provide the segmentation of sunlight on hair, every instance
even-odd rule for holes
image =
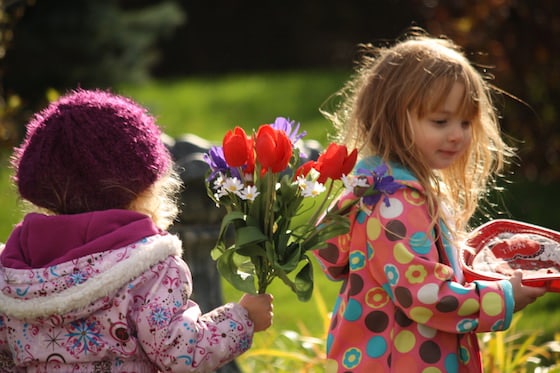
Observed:
[[[147,215],[153,220],[155,225],[162,230],[166,230],[173,222],[179,213],[178,199],[178,195],[182,187],[182,182],[175,170],[171,170],[157,181],[149,188],[140,194],[128,207],[129,210],[136,211]]]

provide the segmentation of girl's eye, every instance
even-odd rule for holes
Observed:
[[[465,128],[469,128],[471,125],[471,121],[462,121],[461,124],[462,127]]]
[[[441,126],[446,124],[447,122],[447,120],[445,119],[435,119],[431,121],[436,124]]]

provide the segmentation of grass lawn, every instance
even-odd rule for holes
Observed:
[[[317,110],[327,98],[341,86],[348,76],[347,72],[319,72],[267,73],[158,81],[139,86],[122,86],[118,91],[135,99],[150,109],[166,133],[174,137],[187,133],[193,133],[212,141],[220,141],[226,130],[238,125],[248,130],[255,129],[261,124],[272,122],[276,116],[284,116],[300,122],[303,130],[309,131],[307,138],[326,144],[331,126]],[[325,311],[330,311],[340,285],[327,280],[319,268],[315,266],[316,294],[310,302],[302,303],[278,280],[269,288],[275,297],[275,330],[309,330],[310,335],[322,337],[325,326],[322,318]],[[560,204],[554,202],[556,187],[547,188],[536,185],[523,185],[513,188],[511,212],[514,218],[560,230],[559,224],[547,206]],[[525,310],[519,325],[519,330],[542,330],[550,335],[560,329],[560,318],[558,314],[559,294],[549,294]],[[0,172],[0,242],[4,242],[12,227],[21,217],[15,195],[8,184],[7,162],[4,158]],[[236,301],[240,294],[224,283],[224,295],[226,300]],[[515,196],[524,196],[527,189],[533,190],[531,200],[515,198]],[[534,193],[535,188],[543,193]]]
[[[193,133],[209,140],[220,141],[226,130],[238,125],[247,130],[257,129],[261,123],[270,123],[278,116],[283,116],[301,123],[303,129],[308,131],[307,137],[325,143],[330,130],[329,122],[319,113],[319,108],[330,95],[341,87],[348,74],[343,72],[310,72],[278,74],[268,73],[226,76],[219,78],[196,78],[181,80],[158,81],[146,85],[121,87],[121,92],[132,97],[149,108],[158,118],[159,123],[170,136],[179,136],[186,133]]]

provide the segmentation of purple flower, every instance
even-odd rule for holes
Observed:
[[[302,131],[302,132],[298,134],[299,128],[300,128],[300,124],[290,120],[283,117],[277,117],[274,123],[270,125],[275,129],[284,131],[288,136],[292,144],[294,144],[306,135],[307,133],[306,131]],[[295,125],[295,128],[291,128]]]
[[[372,171],[365,169],[359,169],[357,174],[369,176],[373,179],[373,188],[365,193],[363,197],[363,202],[368,205],[374,205],[383,197],[384,204],[388,207],[390,206],[389,195],[393,194],[398,190],[405,186],[395,181],[394,182],[394,177],[390,175],[386,175],[388,168],[386,164],[381,164]]]
[[[234,168],[230,168],[227,163],[224,156],[223,149],[221,146],[212,146],[209,151],[209,152],[204,154],[203,157],[204,161],[210,166],[211,172],[207,179],[208,180],[213,180],[219,173],[232,176],[233,177],[241,177],[238,169]]]

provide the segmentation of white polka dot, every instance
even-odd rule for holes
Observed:
[[[429,327],[423,324],[418,324],[418,327],[417,327],[419,334],[426,338],[432,338],[436,335],[437,331],[436,329]]]
[[[380,213],[382,217],[389,219],[395,218],[401,215],[403,211],[403,206],[401,201],[397,199],[393,198],[389,198],[389,203],[390,203],[389,207],[386,206],[383,200],[383,198],[380,202],[381,204]]]
[[[433,304],[437,302],[438,300],[438,285],[431,283],[433,284],[427,284],[421,287],[418,292],[418,298],[422,303],[427,304]]]

